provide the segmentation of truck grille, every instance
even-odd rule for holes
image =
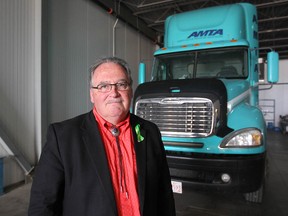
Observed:
[[[218,108],[213,103],[210,99],[204,98],[175,98],[171,97],[169,98],[159,98],[141,99],[136,102],[135,109],[135,114],[147,120],[154,122],[159,128],[163,136],[186,137],[203,137],[211,135],[213,131],[214,124],[214,120],[217,116],[217,112]]]

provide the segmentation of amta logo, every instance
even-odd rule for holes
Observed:
[[[210,29],[212,30],[208,30],[202,31],[204,30],[199,31],[195,31],[191,33],[188,37],[188,39],[193,37],[195,38],[199,37],[212,36],[223,35],[223,29]]]

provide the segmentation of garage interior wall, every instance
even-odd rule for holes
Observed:
[[[150,40],[133,29],[128,25],[112,16],[92,1],[86,0],[47,0],[45,11],[47,19],[47,41],[46,47],[48,55],[47,58],[47,67],[42,69],[46,74],[47,96],[47,123],[58,121],[86,112],[91,109],[91,105],[89,97],[89,69],[94,63],[96,58],[115,55],[126,60],[129,64],[132,70],[132,77],[134,80],[134,89],[136,88],[138,77],[138,63],[143,59],[151,58],[156,46]]]
[[[267,123],[272,122],[275,127],[279,127],[280,118],[278,117],[281,115],[283,116],[288,115],[288,64],[288,60],[280,60],[279,63],[279,79],[278,83],[274,84],[271,89],[267,90],[263,90],[259,92],[259,95],[260,103],[259,103]],[[260,86],[260,89],[271,87],[268,85],[263,85],[265,86]],[[261,107],[261,104],[265,105]],[[260,101],[263,100],[263,102]]]
[[[41,91],[41,64],[41,1],[37,0],[0,0],[0,71],[1,75],[0,82],[0,128],[27,160],[31,163],[35,160],[35,155],[37,150],[36,146],[40,141],[41,115],[40,111],[41,103],[40,97]],[[1,145],[0,148],[0,154],[3,158],[3,181],[4,186],[12,184],[23,180],[24,176],[24,172],[13,156],[6,154]]]
[[[91,104],[89,98],[89,87],[88,83],[89,79],[89,68],[94,62],[96,58],[115,55],[124,59],[128,62],[132,70],[132,77],[134,80],[134,89],[137,84],[137,76],[138,64],[141,59],[151,58],[156,46],[150,40],[133,29],[122,21],[117,21],[117,19],[93,2],[86,0],[50,0],[46,2],[47,6],[47,32],[48,36],[47,40],[47,54],[48,52],[47,68],[43,69],[47,75],[47,121],[48,123],[62,120],[85,112],[91,109]]]
[[[88,0],[0,0],[0,12],[1,16],[0,23],[0,67],[1,71],[0,88],[0,126],[6,133],[30,164],[34,166],[38,160],[41,148],[45,141],[47,127],[49,123],[63,120],[87,112],[92,108],[89,97],[89,90],[88,83],[90,67],[98,57],[110,56],[115,55],[124,59],[129,63],[133,73],[132,76],[134,80],[133,89],[137,86],[138,74],[138,63],[143,59],[151,59],[156,46],[153,42],[123,22],[108,13],[96,4]],[[23,171],[13,158],[7,156],[4,160],[4,177],[3,181],[4,187],[12,185],[26,179]],[[151,66],[149,62],[147,69]],[[4,150],[0,148],[0,152]]]

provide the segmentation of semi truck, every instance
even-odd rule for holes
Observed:
[[[140,62],[139,66],[139,84],[135,90],[132,110],[136,115],[153,122],[158,126],[161,133],[170,171],[174,193],[183,194],[187,191],[197,189],[206,189],[227,192],[231,191],[242,193],[247,201],[258,203],[262,202],[267,170],[266,141],[267,132],[265,119],[259,106],[259,91],[261,87],[259,83],[259,51],[257,10],[255,6],[249,3],[237,3],[200,9],[171,15],[165,21],[164,45],[154,53],[154,57],[150,80],[146,82],[146,63]],[[272,84],[278,81],[279,54],[269,48],[265,57],[266,81]]]

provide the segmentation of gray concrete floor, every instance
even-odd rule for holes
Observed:
[[[268,131],[268,175],[266,181],[263,202],[260,204],[246,202],[243,195],[239,194],[223,193],[215,193],[207,191],[192,191],[188,194],[184,195],[175,195],[175,199],[177,212],[177,216],[191,216],[189,215],[198,216],[272,216],[270,215],[284,216],[288,216],[288,134],[283,135],[281,132]]]
[[[266,181],[266,186],[263,204],[255,204],[246,202],[241,194],[218,193],[214,193],[207,191],[191,191],[191,193],[182,195],[175,194],[175,199],[177,212],[177,216],[260,216],[268,216],[272,215],[283,216],[288,216],[288,138],[288,134],[283,135],[279,132],[269,131],[268,136],[269,175]],[[0,216],[26,216],[29,202],[31,183],[28,183],[6,193],[0,197]]]
[[[26,184],[25,184],[18,187],[0,196],[0,216],[26,216],[29,202],[30,192],[31,186],[31,182]]]

